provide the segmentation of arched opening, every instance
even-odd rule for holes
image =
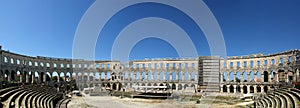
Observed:
[[[160,76],[159,80],[162,81],[164,80],[164,72],[160,72]]]
[[[176,81],[176,72],[172,72],[172,81]]]
[[[178,86],[178,90],[182,90],[182,84],[179,84]]]
[[[151,72],[148,72],[148,80],[153,80],[153,77]]]
[[[250,93],[254,93],[254,87],[252,86],[250,86]]]
[[[230,77],[230,82],[233,82],[234,80],[234,73],[232,72],[229,73]]]
[[[189,87],[186,83],[184,86],[185,91],[187,87]]]
[[[261,91],[261,87],[259,86],[257,86],[257,92],[260,93]]]
[[[234,93],[234,89],[233,85],[230,85],[230,93]]]
[[[267,71],[266,71],[263,72],[264,76],[264,82],[268,82],[268,76],[269,78],[268,73]]]
[[[268,93],[267,92],[268,90],[268,86],[264,86],[264,92]]]
[[[243,82],[247,82],[248,81],[248,77],[247,72],[243,72]]]
[[[22,75],[20,71],[17,71],[16,77],[17,75],[16,80],[18,82],[23,82],[21,81],[22,79]]]
[[[223,80],[222,78],[223,82],[226,82],[227,78],[227,74],[228,76],[227,72],[224,72],[223,75]]]
[[[166,81],[170,81],[170,72],[166,72],[166,78],[165,76]]]
[[[111,88],[111,84],[109,83],[107,83],[106,88],[106,89],[110,89]]]
[[[254,72],[251,71],[250,74],[250,82],[254,82]]]
[[[253,79],[257,81],[255,82],[262,82],[261,76],[261,72],[258,71],[256,74],[256,79]]]
[[[240,75],[241,76],[240,72],[236,72],[236,79],[235,77],[236,81],[237,82],[241,82],[241,81],[240,77],[241,79]]]
[[[117,84],[113,83],[112,88],[113,90],[117,90]]]
[[[163,87],[164,85],[162,83],[158,86],[160,86],[159,90],[163,90],[164,88]]]
[[[182,72],[181,70],[178,74],[178,80],[181,81],[182,81]]]
[[[223,85],[223,92],[227,92],[227,86],[225,85]]]
[[[247,86],[243,86],[243,93],[246,94],[247,94],[248,90],[247,92]]]
[[[236,88],[237,92],[240,93],[241,93],[241,89],[239,85],[237,85]]]
[[[172,90],[176,90],[176,84],[173,83],[172,86]]]
[[[15,71],[11,71],[11,80],[13,81],[17,81],[17,77],[16,79],[17,73]]]

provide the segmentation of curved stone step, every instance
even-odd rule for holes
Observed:
[[[268,100],[266,101],[269,101],[270,105],[267,107],[276,108],[276,104],[274,100],[267,96],[264,98]]]
[[[299,103],[297,98],[291,94],[284,90],[280,91],[279,92],[283,94],[289,98],[293,105],[293,108],[300,108],[298,107],[298,103]]]
[[[283,105],[282,106],[280,100],[276,97],[272,95],[267,95],[271,98],[274,99],[276,104],[276,108],[281,108]]]
[[[10,96],[5,102],[1,102],[3,103],[3,108],[6,108],[15,107],[15,103],[14,103],[16,98],[22,93],[26,91],[22,89],[18,91],[11,95]]]
[[[293,106],[293,104],[289,98],[283,94],[279,92],[273,92],[277,95],[278,95],[285,100],[285,102],[286,108],[292,108]]]
[[[15,101],[15,106],[16,108],[20,108],[21,106],[22,100],[24,99],[25,95],[31,92],[32,91],[27,91],[29,90],[25,91],[21,94],[19,95]]]

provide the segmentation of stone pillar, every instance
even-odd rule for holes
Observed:
[[[236,73],[234,73],[233,83],[234,82],[236,82]]]
[[[250,82],[251,78],[250,77],[250,73],[247,73],[247,82]]]
[[[255,72],[253,76],[254,76],[254,80],[253,78],[254,82],[257,82],[257,74]]]
[[[224,73],[222,74],[221,72],[220,79],[221,80],[220,83],[223,83],[223,81],[224,77],[223,79]],[[198,81],[197,79],[196,81]]]
[[[22,83],[23,83],[23,78],[24,80],[23,76],[24,78],[24,72],[22,71],[21,70],[20,74],[19,78],[20,76],[19,82]]]
[[[261,75],[261,81],[264,82],[264,72],[262,72]]]
[[[25,73],[26,75],[25,74],[26,80],[26,81],[24,82],[29,83],[29,72]]]
[[[228,73],[227,76],[226,81],[229,82],[230,82],[230,73]]]
[[[7,81],[11,81],[11,71],[8,71],[7,76]]]
[[[247,94],[251,93],[250,92],[250,85],[247,85]]]
[[[253,85],[254,91],[254,93],[257,93],[257,85]]]
[[[236,85],[233,85],[234,89],[234,93],[236,93],[237,92],[236,87]]]
[[[230,85],[226,85],[227,89],[227,93],[230,93]]]
[[[42,75],[43,79],[43,82],[46,82],[46,77],[47,73],[44,72],[43,77]]]
[[[240,82],[244,82],[244,78],[243,73],[240,72]]]
[[[240,90],[243,95],[244,90],[242,89],[244,89],[244,85],[242,85],[241,87],[240,85]]]
[[[220,85],[220,92],[223,93],[223,85]]]

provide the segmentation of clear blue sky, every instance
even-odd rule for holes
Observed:
[[[222,30],[225,40],[228,55],[246,55],[254,53],[263,53],[267,54],[272,53],[279,52],[291,49],[300,49],[299,41],[300,39],[300,0],[242,0],[204,0],[215,16]],[[2,0],[0,3],[0,43],[3,49],[22,54],[34,56],[64,57],[71,58],[72,54],[72,47],[74,35],[79,21],[86,11],[94,1],[92,0],[54,0],[44,1],[36,0],[20,1]],[[110,55],[111,45],[114,40],[115,31],[118,31],[120,28],[136,18],[149,16],[149,10],[141,8],[137,12],[132,9],[127,9],[131,16],[130,18],[124,18],[123,14],[118,15],[111,20],[108,31],[103,31],[103,37],[97,42],[96,59],[110,59]],[[130,59],[138,59],[164,57],[176,57],[178,56],[174,48],[169,44],[162,40],[151,38],[140,41],[132,50]],[[199,55],[209,55],[208,46],[202,33],[199,33],[199,37],[190,36],[196,46]],[[184,17],[180,15],[177,17],[164,16],[164,11],[177,12],[172,9],[157,5],[157,9],[165,9],[156,13],[160,16],[174,20],[179,21]],[[148,4],[150,7],[155,5]],[[195,26],[188,27],[187,25],[187,29]]]

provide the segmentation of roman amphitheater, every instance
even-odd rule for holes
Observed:
[[[1,97],[1,107],[10,108],[15,107],[30,108],[34,107],[39,108],[43,108],[64,107],[71,100],[67,98],[66,94],[74,90],[78,89],[86,94],[95,95],[98,93],[109,93],[106,91],[138,92],[157,93],[170,93],[171,95],[176,93],[185,94],[211,94],[216,93],[220,95],[253,94],[255,102],[250,107],[288,107],[299,108],[300,102],[299,77],[300,59],[299,61],[300,50],[291,50],[279,53],[266,55],[260,54],[254,54],[246,56],[234,56],[225,58],[221,58],[217,56],[201,56],[197,58],[180,58],[176,59],[162,58],[130,61],[125,63],[118,61],[104,61],[100,60],[92,61],[78,59],[56,58],[39,56],[35,57],[28,56],[7,51],[0,49],[0,65],[1,75],[0,73],[1,88],[0,93]]]

